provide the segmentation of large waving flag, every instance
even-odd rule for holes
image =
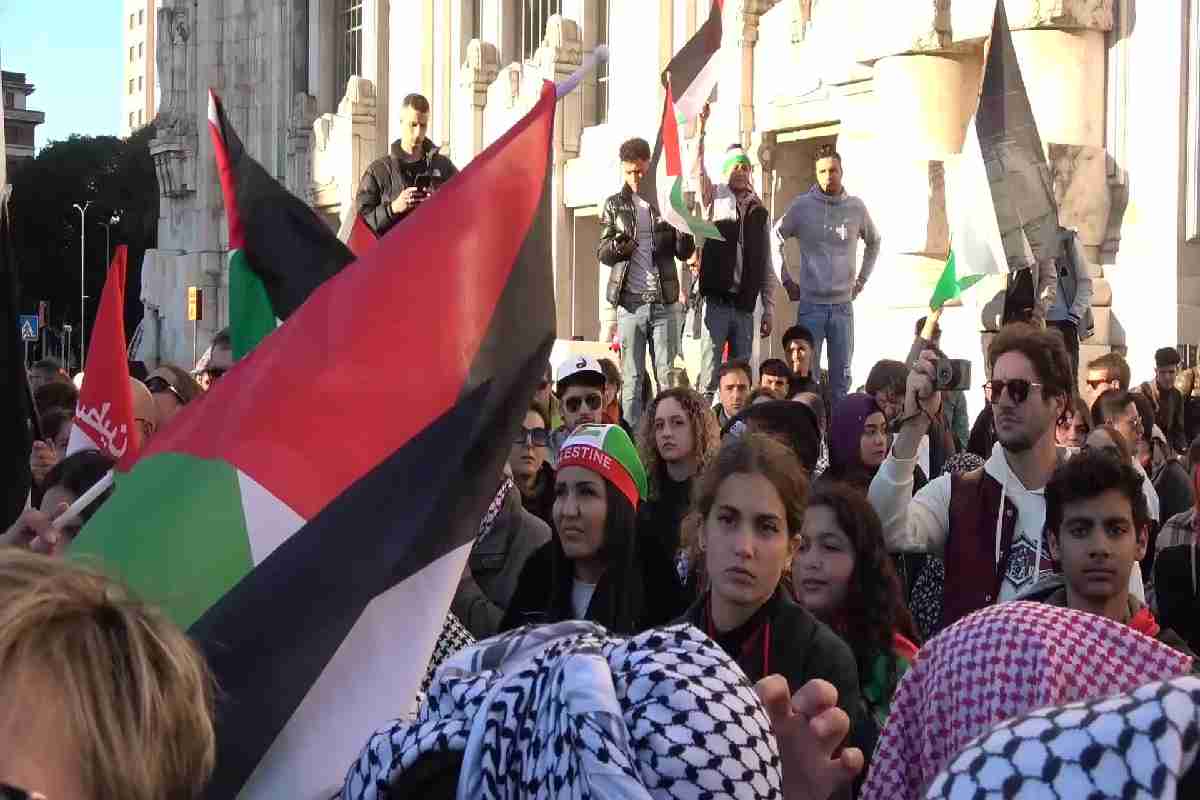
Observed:
[[[989,180],[994,212],[1006,259],[1006,270],[1016,270],[1030,265],[1030,258],[1040,260],[1053,258],[1059,255],[1058,218],[1051,176],[1008,26],[1003,0],[997,0],[979,105],[972,123]]]
[[[96,450],[116,460],[119,469],[126,471],[137,457],[141,446],[141,432],[135,421],[124,329],[124,308],[127,250],[126,245],[117,245],[109,268],[97,312],[87,356],[86,369],[67,448],[67,456],[86,449]]]
[[[156,439],[74,543],[73,555],[99,559],[144,597],[159,604],[201,644],[224,694],[218,713],[218,763],[209,798],[328,797],[377,725],[410,709],[484,511],[498,486],[509,447],[554,343],[555,328],[549,233],[550,162],[556,91],[547,83],[535,108],[416,212],[420,224],[398,226],[359,259],[330,279],[198,402],[190,405]],[[379,370],[380,359],[405,342],[417,342],[404,369]],[[492,205],[503,196],[504,214],[470,212]]]
[[[723,33],[722,20],[723,0],[713,0],[709,17],[668,64],[662,75],[666,93],[660,129],[646,179],[641,184],[639,194],[661,214],[664,220],[681,232],[704,238],[723,240],[715,225],[690,212],[683,198],[684,179],[690,170],[684,170],[679,125],[695,119],[708,101],[717,83],[721,42]]]
[[[286,320],[309,296],[313,290],[355,258],[311,207],[290,193],[244,150],[243,144],[228,119],[218,96],[209,90],[209,125],[225,203],[230,242],[229,289],[230,331],[235,358],[241,358],[277,327],[277,320]]]

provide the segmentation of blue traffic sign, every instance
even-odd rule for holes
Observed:
[[[20,315],[20,327],[22,339],[28,342],[38,340],[39,320],[38,315]]]

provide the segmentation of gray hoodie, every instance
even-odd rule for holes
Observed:
[[[860,276],[865,283],[872,271],[880,249],[880,236],[862,200],[843,192],[836,196],[828,196],[816,184],[805,194],[798,196],[774,227],[775,253],[784,285],[794,284],[786,263],[784,244],[787,238],[796,238],[800,244],[801,260],[798,284],[802,300],[819,304],[838,304],[851,302],[857,262],[857,248],[860,237],[866,244]]]

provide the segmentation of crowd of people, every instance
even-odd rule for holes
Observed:
[[[912,364],[882,358],[852,392],[853,302],[871,273],[880,239],[862,202],[844,193],[840,156],[822,149],[815,164],[818,183],[773,225],[750,185],[750,158],[738,147],[727,151],[723,186],[702,177],[702,202],[724,239],[696,242],[672,228],[637,193],[651,156],[644,140],[620,148],[625,186],[605,203],[599,259],[613,268],[607,294],[619,360],[570,355],[548,368],[521,407],[502,480],[480,526],[446,619],[453,644],[440,646],[417,711],[387,708],[346,775],[342,798],[526,796],[870,798],[1104,796],[1199,797],[1200,681],[1192,678],[1200,645],[1199,518],[1200,385],[1172,347],[1156,351],[1154,379],[1132,387],[1129,366],[1116,352],[1090,362],[1080,392],[1076,329],[1087,311],[1073,303],[1002,327],[988,345],[983,412],[970,421],[964,391],[937,389],[940,331],[914,319],[925,348]],[[99,573],[59,558],[99,503],[63,525],[60,516],[110,469],[112,461],[90,449],[68,455],[77,390],[59,364],[42,360],[29,370],[42,433],[29,458],[35,483],[28,507],[0,539],[0,798],[199,797],[214,763],[213,686],[203,659],[182,631]],[[162,364],[133,387],[139,434],[147,441],[234,365],[228,337],[220,336],[199,372]],[[421,201],[415,184],[428,107],[405,100],[406,131],[389,170],[371,169],[359,201],[375,204],[372,225],[392,226]],[[801,241],[800,279],[781,273],[799,316],[780,336],[785,358],[750,364],[754,307],[763,305],[759,336],[774,336],[775,257],[790,237]],[[684,307],[698,312],[705,347],[697,388],[675,364],[688,323]],[[1002,743],[1031,737],[1013,721],[1025,718],[1058,735],[1084,730],[1088,748],[1016,748]],[[1118,709],[1106,724],[1072,708]],[[678,261],[695,266],[691,280],[680,280]]]

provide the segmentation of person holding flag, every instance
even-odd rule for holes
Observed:
[[[726,182],[715,186],[701,166],[700,184],[702,203],[706,218],[714,223],[722,238],[704,239],[699,272],[699,291],[704,300],[701,359],[698,386],[710,401],[717,389],[716,366],[728,343],[730,360],[749,360],[752,356],[754,310],[760,297],[763,311],[759,331],[763,338],[769,337],[773,329],[774,297],[779,281],[771,262],[771,217],[752,186],[753,165],[742,146],[734,144],[727,149],[722,169]]]

